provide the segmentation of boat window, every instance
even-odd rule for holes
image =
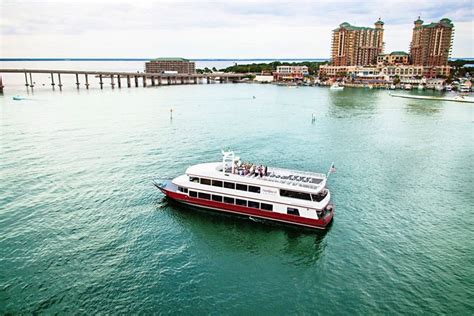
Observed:
[[[255,208],[259,208],[260,206],[259,204],[261,203],[253,201],[248,201],[248,207]]]
[[[243,191],[247,191],[247,185],[242,184],[238,184],[237,182],[236,186],[236,189],[239,190]]]
[[[212,180],[212,186],[222,187],[223,186],[223,182],[218,180]]]
[[[247,201],[245,200],[240,199],[236,199],[236,203],[235,203],[236,205],[247,206]]]
[[[222,196],[218,195],[212,195],[212,200],[215,201],[222,202]]]
[[[224,182],[224,187],[227,188],[231,189],[235,189],[235,183],[228,182]]]
[[[299,215],[299,210],[296,208],[289,208],[288,206],[287,210],[287,214],[294,215],[300,216]]]
[[[327,192],[329,191],[325,190],[321,192],[320,192],[317,194],[312,194],[311,197],[312,195],[312,200],[316,202],[320,202],[327,196]]]
[[[189,192],[188,191],[188,190],[189,189],[178,186],[178,191],[185,193]]]
[[[207,185],[211,185],[211,180],[209,179],[201,178],[200,181],[201,184]]]
[[[280,196],[286,197],[299,199],[303,200],[307,200],[311,201],[311,197],[309,193],[298,192],[296,191],[286,190],[280,189]]]
[[[234,198],[228,197],[224,197],[224,203],[233,204],[234,204]]]
[[[261,203],[261,209],[269,211],[273,211],[273,205],[271,204]]]
[[[260,187],[254,186],[249,186],[248,189],[249,192],[260,193]]]
[[[211,195],[207,193],[205,193],[199,192],[198,195],[199,198],[209,200],[211,199]]]
[[[195,177],[189,177],[189,181],[192,182],[199,183],[199,178]]]
[[[189,191],[189,196],[193,197],[197,197],[197,192],[195,191]]]

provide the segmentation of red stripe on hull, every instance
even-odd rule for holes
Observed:
[[[323,229],[330,223],[333,217],[333,211],[322,219],[311,219],[303,217],[256,209],[237,205],[218,202],[210,200],[206,200],[190,197],[184,194],[176,192],[168,191],[162,188],[159,189],[170,198],[180,202],[197,206],[214,209],[223,212],[237,214],[251,216],[290,224],[303,226],[312,228]]]

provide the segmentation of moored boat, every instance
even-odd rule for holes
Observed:
[[[223,162],[202,163],[189,167],[184,174],[173,179],[156,185],[167,197],[182,203],[220,212],[273,221],[317,229],[325,229],[333,219],[334,211],[330,193],[326,186],[329,175],[335,169],[333,164],[327,174],[304,172],[244,163],[231,152],[223,152]]]
[[[339,91],[344,89],[344,87],[339,85],[337,82],[333,84],[332,84],[330,88],[330,90],[334,90]]]

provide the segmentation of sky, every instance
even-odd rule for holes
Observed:
[[[474,42],[473,1],[405,0],[376,0],[356,1],[322,0],[316,1],[240,0],[214,1],[202,0],[187,1],[175,0],[149,1],[95,0],[76,1],[72,0],[40,1],[0,0],[0,57],[50,58],[55,57],[84,58],[145,58],[171,56],[196,58],[330,58],[331,31],[344,21],[359,26],[371,26],[380,18],[385,22],[384,29],[385,53],[397,50],[408,51],[411,38],[414,20],[419,16],[427,23],[446,17],[453,21],[455,28],[452,57],[474,57]]]

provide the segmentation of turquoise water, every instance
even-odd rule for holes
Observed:
[[[396,313],[471,314],[473,310],[474,266],[473,235],[474,215],[473,179],[474,169],[473,128],[473,105],[392,98],[386,91],[351,89],[336,92],[316,87],[287,88],[270,85],[217,84],[125,89],[83,90],[65,89],[61,92],[38,89],[27,95],[21,87],[0,97],[1,123],[0,189],[0,313],[83,313],[264,314],[377,314]],[[232,148],[244,159],[281,167],[325,172],[333,160],[338,171],[328,180],[336,208],[334,223],[326,233],[308,232],[212,214],[167,201],[153,186],[151,179],[176,177],[192,164],[220,159],[220,148]],[[22,101],[13,101],[11,96],[18,93],[28,97]],[[316,122],[311,124],[312,112],[317,116]]]

